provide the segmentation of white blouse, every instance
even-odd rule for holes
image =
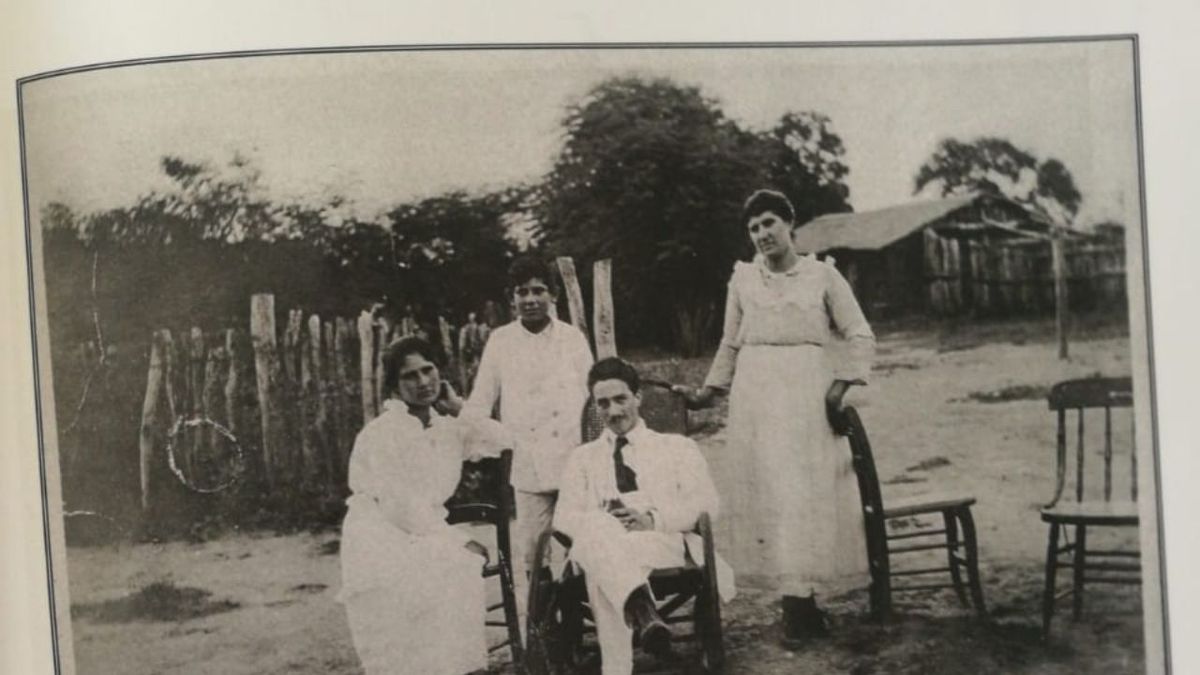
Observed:
[[[742,346],[763,345],[789,346],[807,344],[822,346],[829,344],[835,335],[847,341],[849,349],[834,365],[834,379],[866,383],[875,344],[874,335],[858,304],[848,283],[832,264],[820,261],[810,254],[800,257],[792,269],[785,272],[770,272],[760,255],[751,263],[737,262],[728,286],[723,336],[705,385],[727,389],[732,382],[738,351]]]

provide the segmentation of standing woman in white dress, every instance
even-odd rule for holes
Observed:
[[[349,485],[352,491],[342,532],[341,553],[343,584],[340,597],[345,606],[356,651],[367,674],[459,675],[487,668],[485,633],[485,590],[481,570],[487,550],[470,537],[469,529],[447,525],[444,503],[454,492],[460,479],[462,460],[497,454],[502,444],[501,435],[481,421],[466,422],[440,415],[434,406],[450,390],[444,390],[431,344],[413,336],[391,344],[383,356],[384,389],[388,397],[382,413],[366,425],[356,438],[349,465]]]
[[[865,585],[869,579],[862,511],[848,444],[831,427],[829,412],[840,409],[846,391],[852,384],[866,384],[875,338],[846,280],[832,265],[793,249],[794,209],[784,194],[762,189],[750,196],[743,209],[743,219],[758,254],[751,263],[737,262],[729,283],[723,337],[702,389],[678,388],[694,408],[711,405],[718,394],[729,391],[728,452],[734,453],[726,471],[727,537],[722,548],[739,576],[761,579],[782,592],[785,642],[827,634],[826,614],[816,605],[817,599]],[[835,338],[847,342],[841,350],[826,349]]]

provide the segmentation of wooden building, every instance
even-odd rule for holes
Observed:
[[[987,195],[971,195],[915,202],[867,212],[831,214],[816,218],[797,229],[794,238],[798,251],[832,256],[839,270],[847,277],[869,318],[883,318],[914,313],[959,314],[981,305],[990,289],[984,280],[1005,275],[1004,264],[1004,255],[993,262],[991,253],[1020,243],[1047,250],[1054,225],[1010,199]],[[1041,276],[1041,270],[1024,270],[1014,276]]]

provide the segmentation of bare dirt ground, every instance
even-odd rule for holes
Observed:
[[[778,599],[770,590],[747,588],[724,611],[730,673],[1138,673],[1143,671],[1141,598],[1137,587],[1098,586],[1087,591],[1084,619],[1076,623],[1060,608],[1051,642],[1039,641],[1039,607],[1046,531],[1036,511],[1052,494],[1054,426],[1044,398],[1046,387],[1057,380],[1094,374],[1121,375],[1130,373],[1128,339],[1118,336],[1073,343],[1070,361],[1058,361],[1045,322],[989,329],[894,332],[882,339],[871,386],[851,394],[871,434],[886,498],[933,492],[973,493],[990,621],[979,621],[950,594],[934,593],[898,598],[898,618],[884,625],[867,620],[865,591],[827,600],[834,615],[834,636],[792,653],[778,644]],[[76,661],[80,673],[156,674],[161,673],[359,673],[338,593],[337,532],[289,535],[237,534],[201,544],[178,542],[69,549],[68,559]],[[726,453],[721,410],[702,418],[698,436],[723,493],[753,487],[721,484],[723,462],[738,461]],[[650,363],[657,375],[698,383],[708,362],[701,360]],[[1135,533],[1118,533],[1113,544],[1135,545]],[[1115,482],[1122,487],[1128,468],[1117,463]],[[1128,441],[1129,428],[1116,426],[1118,445]],[[736,526],[737,514],[724,514],[724,526]],[[499,659],[495,670],[512,671]]]

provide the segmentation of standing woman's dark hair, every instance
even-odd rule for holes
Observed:
[[[768,189],[760,189],[751,194],[744,204],[742,211],[742,221],[745,222],[756,216],[769,211],[774,213],[789,223],[794,224],[795,220],[795,211],[791,202],[782,192]]]
[[[382,390],[385,397],[392,397],[399,389],[400,371],[407,356],[414,354],[418,354],[441,369],[442,364],[439,352],[427,341],[419,337],[409,336],[395,341],[386,347],[382,357],[382,362],[384,373]]]

